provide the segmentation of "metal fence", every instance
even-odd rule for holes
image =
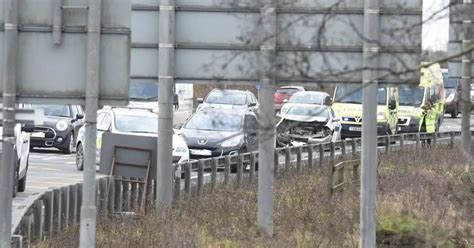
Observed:
[[[258,164],[258,152],[249,153],[191,161],[183,164],[174,165],[174,199],[186,199],[198,196],[203,193],[204,189],[213,189],[222,184],[227,185],[234,184],[237,188],[256,180]],[[82,198],[82,183],[51,190],[40,195],[29,208],[18,226],[13,228],[13,241],[14,247],[28,246],[32,243],[55,235],[65,228],[79,223],[80,209]],[[332,169],[336,161],[351,161],[358,160],[358,154],[361,150],[361,139],[351,139],[332,143],[280,148],[275,149],[275,176],[283,176],[290,170],[304,171],[309,169],[324,168],[328,163]],[[140,184],[136,178],[124,178],[127,180],[115,180],[110,177],[104,177],[96,180],[97,186],[97,201],[98,215],[137,213],[141,212],[142,197],[146,197],[145,201],[152,204],[156,197],[155,188],[153,180],[147,185]],[[378,137],[379,151],[388,153],[405,149],[422,149],[426,140],[431,139],[431,148],[441,143],[454,147],[454,138],[460,136],[461,132],[444,132],[433,134],[406,134]],[[336,178],[336,182],[343,182]]]

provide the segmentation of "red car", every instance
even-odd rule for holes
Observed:
[[[287,101],[284,100],[288,100],[294,93],[301,91],[305,91],[306,90],[302,87],[298,86],[283,86],[278,89],[274,95],[275,110],[276,109],[277,110],[281,109],[282,105]]]

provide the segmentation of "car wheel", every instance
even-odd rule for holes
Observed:
[[[82,143],[79,143],[76,150],[76,166],[77,170],[82,171],[84,167],[84,151]]]
[[[15,168],[14,173],[13,181],[13,185],[12,196],[15,197],[18,191],[18,186],[19,174],[18,169]]]
[[[67,144],[63,149],[60,150],[65,154],[69,154],[73,153],[74,149],[74,135],[75,134],[71,133],[66,141],[66,145]]]
[[[28,158],[26,166],[26,169],[25,176],[19,180],[17,189],[19,193],[20,192],[24,192],[26,189],[27,173],[28,168],[29,164],[29,158]]]
[[[456,106],[455,110],[451,112],[451,118],[457,118],[459,111],[458,110],[458,106]]]

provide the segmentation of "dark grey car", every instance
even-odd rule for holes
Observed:
[[[37,147],[40,148],[56,148],[67,154],[74,152],[77,135],[79,130],[83,125],[84,113],[80,105],[28,105],[24,107],[43,110],[45,118],[42,126],[35,126],[34,131],[31,135],[31,139],[30,146],[33,148]]]
[[[243,153],[258,150],[258,123],[256,115],[253,111],[244,110],[236,111],[238,110],[229,111],[231,110],[215,109],[204,109],[194,114],[189,119],[181,128],[181,133],[188,146],[190,153],[190,159],[197,159],[222,156],[227,155]]]
[[[445,109],[446,107],[445,113],[446,113],[450,114],[452,118],[456,118],[460,112],[461,110],[461,91],[460,80],[458,79],[448,78],[448,74],[446,71],[443,75],[445,91]]]

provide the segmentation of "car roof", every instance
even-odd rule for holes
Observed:
[[[329,95],[328,93],[319,91],[299,91],[301,92],[297,92],[293,95],[300,94],[318,95],[322,95],[324,96]]]
[[[283,86],[278,88],[279,89],[295,89],[304,90],[304,87],[300,86]]]
[[[227,114],[242,115],[240,116],[247,115],[255,115],[255,113],[254,112],[247,109],[224,109],[208,107],[208,108],[201,109],[201,110],[195,113],[196,114],[204,112],[204,113],[209,114],[217,115],[218,114]]]
[[[213,89],[210,93],[218,91],[228,93],[238,93],[242,94],[251,93],[251,92],[247,90],[243,90],[229,89],[224,89],[216,88],[214,89]]]
[[[98,111],[99,113],[104,112],[109,112],[109,113],[135,116],[147,116],[158,117],[158,115],[157,114],[152,112],[151,110],[138,108],[111,108],[109,109],[102,109]]]

